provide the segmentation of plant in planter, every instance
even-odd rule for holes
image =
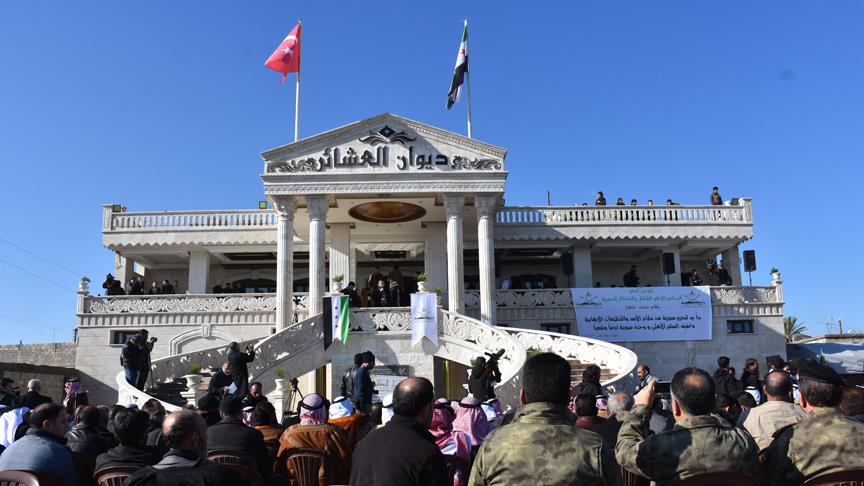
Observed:
[[[417,275],[417,284],[418,292],[422,292],[424,293],[428,291],[427,281],[428,277],[426,273],[421,273]]]
[[[776,267],[772,267],[770,271],[771,274],[779,274],[780,272]]]
[[[340,274],[333,277],[331,281],[331,293],[340,293],[342,289],[342,284],[344,280],[344,275]]]
[[[286,373],[285,368],[279,367],[274,369],[275,382],[276,386],[276,392],[283,393],[287,388],[288,380],[284,377],[286,377]]]
[[[433,289],[433,291],[436,295],[437,304],[440,305],[442,304],[442,298],[443,290],[439,287],[437,287]]]
[[[182,378],[185,378],[187,383],[187,388],[192,388],[196,386],[201,384],[202,380],[201,372],[202,370],[202,365],[199,363],[191,363],[188,367],[189,374],[186,375]]]

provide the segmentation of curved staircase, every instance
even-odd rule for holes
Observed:
[[[323,322],[321,313],[310,317],[269,336],[240,343],[241,347],[253,343],[257,355],[250,367],[250,379],[263,382],[266,393],[273,388],[276,367],[284,369],[286,377],[299,377],[336,359],[344,361],[355,353],[383,346],[394,349],[393,355],[435,356],[470,366],[471,359],[486,353],[494,353],[502,348],[505,352],[498,364],[503,375],[496,393],[504,406],[517,407],[520,387],[520,373],[529,351],[555,352],[571,362],[576,383],[581,379],[581,370],[589,363],[598,364],[603,371],[603,385],[611,391],[630,389],[635,382],[636,355],[628,349],[607,342],[571,335],[522,329],[490,326],[470,317],[439,308],[437,346],[425,339],[415,346],[411,346],[410,308],[368,308],[351,310],[348,344],[334,343],[325,351],[323,344]],[[174,383],[187,373],[191,365],[199,365],[204,369],[218,369],[225,360],[226,347],[220,346],[154,360],[152,364],[153,380],[159,383]],[[153,397],[128,385],[120,372],[117,377],[119,392],[118,403],[142,403]],[[180,408],[162,400],[167,411]]]

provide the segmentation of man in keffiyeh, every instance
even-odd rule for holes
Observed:
[[[453,429],[467,434],[471,439],[473,445],[480,445],[488,434],[494,427],[488,421],[485,413],[481,407],[481,402],[472,396],[468,396],[461,401],[453,405],[456,417],[453,423]]]
[[[348,437],[349,441],[349,445],[353,448],[357,441],[358,435],[364,428],[366,423],[366,416],[355,411],[353,404],[349,398],[340,396],[336,398],[330,407],[328,423],[336,426],[342,429]]]
[[[455,413],[446,397],[435,401],[432,421],[429,427],[429,431],[435,438],[436,444],[443,454],[456,456],[465,459],[466,464],[470,464],[472,439],[463,432],[453,430],[453,422],[455,418]],[[454,486],[459,486],[467,482],[468,471],[457,470],[454,480]]]
[[[326,453],[330,456],[335,467],[328,471],[321,469],[319,480],[321,484],[347,484],[350,477],[351,459],[352,449],[348,437],[344,431],[338,427],[327,423],[329,402],[320,395],[314,393],[305,396],[300,404],[300,423],[291,426],[283,433],[279,440],[279,449],[274,471],[289,478],[296,478],[293,466],[287,463],[287,459],[295,449],[313,449]]]
[[[65,383],[63,404],[66,409],[68,417],[74,417],[78,406],[83,405],[88,405],[89,401],[86,392],[82,392],[80,382],[77,378],[73,378]]]
[[[10,408],[8,410],[0,409],[0,446],[7,449],[16,439],[16,433],[24,422],[26,416],[32,409],[21,405],[20,407]]]
[[[481,405],[483,410],[487,417],[488,422],[496,427],[499,423],[499,421],[503,415],[503,412],[501,408],[500,401],[496,398],[492,398],[487,400]]]

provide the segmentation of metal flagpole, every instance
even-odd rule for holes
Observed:
[[[294,142],[298,142],[299,128],[299,115],[300,93],[300,85],[301,67],[298,62],[298,69],[296,75],[295,105],[295,116],[294,123],[295,121],[294,132]],[[298,25],[302,25],[302,20],[298,20]],[[300,50],[298,49],[297,55],[300,55]],[[300,37],[301,33],[297,35]],[[297,39],[298,41],[301,39]]]
[[[470,84],[470,62],[467,58],[465,62],[468,62],[468,68],[465,73],[466,77],[467,119],[468,138],[472,138],[472,126],[471,107]],[[465,30],[467,31],[468,22],[466,18],[465,21]],[[468,53],[466,49],[466,57],[468,57]]]

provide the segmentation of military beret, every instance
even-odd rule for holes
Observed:
[[[838,386],[844,386],[844,382],[841,376],[829,366],[823,365],[810,361],[802,361],[799,365],[799,379],[802,378],[808,379],[819,382],[826,383]]]

